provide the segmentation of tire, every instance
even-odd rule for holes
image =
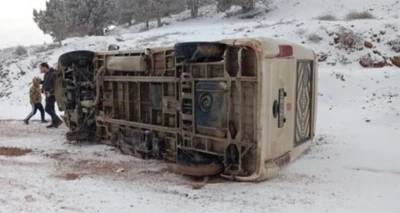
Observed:
[[[74,64],[85,65],[90,64],[93,62],[94,56],[94,52],[88,51],[72,51],[74,52],[69,52],[64,54],[60,56],[59,61],[59,63],[61,66],[68,67],[72,66]]]
[[[178,153],[177,162],[177,171],[181,174],[191,176],[200,177],[209,176],[213,176],[221,174],[223,170],[223,166],[221,162],[218,161],[215,157],[211,156],[196,154],[197,156],[201,156],[201,158],[194,159],[193,157],[183,152]]]
[[[186,42],[182,43],[177,43],[174,47],[175,56],[187,62],[212,62],[219,61],[223,60],[224,53],[227,45],[221,43],[213,42]]]

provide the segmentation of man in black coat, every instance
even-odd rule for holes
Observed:
[[[54,95],[56,79],[56,72],[52,67],[51,69],[47,63],[41,63],[40,66],[40,71],[44,74],[44,78],[42,82],[42,91],[45,95],[46,97],[45,102],[46,102],[45,106],[45,110],[51,117],[52,121],[51,125],[47,126],[47,128],[57,128],[62,124],[62,120],[58,117],[55,111],[55,104],[56,100]]]

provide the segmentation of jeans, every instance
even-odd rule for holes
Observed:
[[[46,98],[46,102],[45,109],[46,113],[50,115],[52,120],[52,124],[54,124],[60,121],[61,120],[57,115],[55,111],[55,101],[56,103],[55,97],[56,96],[52,95]]]
[[[25,120],[28,121],[36,114],[37,110],[39,110],[41,114],[41,120],[44,121],[45,119],[45,111],[42,104],[40,103],[34,103],[36,104],[32,104],[32,110],[30,114],[29,114]]]

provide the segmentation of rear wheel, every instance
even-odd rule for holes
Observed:
[[[85,66],[92,63],[93,61],[94,56],[94,52],[88,51],[72,51],[74,52],[69,52],[64,54],[60,56],[59,61],[60,65],[64,67],[70,67],[74,65],[74,64],[80,66]]]
[[[223,166],[220,162],[216,157],[197,153],[192,153],[180,151],[178,155],[177,162],[178,166],[176,167],[178,172],[184,175],[200,177],[206,176],[210,176],[219,175],[223,170]]]
[[[224,53],[226,48],[226,45],[221,43],[213,42],[187,42],[183,43],[180,43],[176,44],[174,48],[175,56],[187,62],[212,62],[219,61],[223,60]]]

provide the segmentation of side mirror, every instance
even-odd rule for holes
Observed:
[[[110,46],[109,44],[108,51],[116,51],[120,49],[120,47],[118,45],[112,44]]]

